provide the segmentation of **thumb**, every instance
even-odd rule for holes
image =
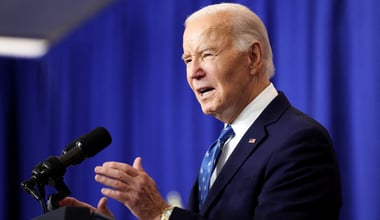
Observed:
[[[106,197],[102,197],[99,201],[97,207],[99,210],[104,210],[108,209],[107,204],[107,199]]]
[[[113,214],[109,209],[107,205],[107,197],[102,197],[99,201],[97,207],[97,211],[98,211],[103,214],[108,216],[114,218],[114,215]]]
[[[142,159],[141,157],[137,157],[134,161],[133,163],[133,167],[138,170],[140,171],[144,171],[145,172],[142,166]]]

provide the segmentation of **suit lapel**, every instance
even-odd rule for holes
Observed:
[[[262,113],[259,117],[251,126],[245,134],[223,167],[210,191],[208,196],[203,206],[200,211],[201,214],[204,214],[219,195],[223,189],[233,177],[239,170],[242,165],[247,159],[260,145],[267,135],[266,126],[277,121],[290,105],[286,97],[280,92],[278,96],[272,101]]]

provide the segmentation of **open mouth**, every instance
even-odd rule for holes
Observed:
[[[202,96],[203,96],[210,92],[214,90],[214,88],[210,87],[204,87],[206,88],[202,88],[198,90],[198,93]]]

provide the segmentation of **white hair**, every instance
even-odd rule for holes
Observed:
[[[260,42],[263,48],[263,56],[264,70],[266,73],[268,78],[271,78],[274,74],[274,68],[272,51],[267,31],[265,26],[261,19],[253,12],[248,8],[240,4],[234,3],[221,3],[207,6],[195,12],[188,17],[185,22],[185,28],[188,23],[195,19],[208,15],[214,15],[219,13],[223,13],[227,14],[229,19],[227,23],[223,23],[222,25],[232,27],[232,33],[237,49],[243,51],[247,50],[251,45],[254,40],[256,40]]]

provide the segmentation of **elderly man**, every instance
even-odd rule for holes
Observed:
[[[221,220],[225,219],[276,220],[337,220],[341,203],[339,174],[331,140],[326,129],[313,119],[291,106],[284,94],[278,91],[270,81],[274,71],[271,48],[265,26],[257,15],[241,4],[223,3],[205,7],[193,14],[186,20],[183,38],[183,59],[186,65],[187,80],[205,114],[213,116],[224,123],[225,127],[219,139],[208,150],[201,164],[199,175],[194,185],[187,209],[169,206],[160,195],[154,182],[142,167],[141,158],[136,158],[132,166],[124,163],[107,162],[95,169],[97,181],[109,187],[102,189],[102,194],[123,203],[138,218],[143,220],[154,219],[210,219]],[[102,198],[97,208],[88,206],[94,211],[113,216],[106,206],[106,199]],[[60,205],[88,205],[73,198],[65,198]]]

